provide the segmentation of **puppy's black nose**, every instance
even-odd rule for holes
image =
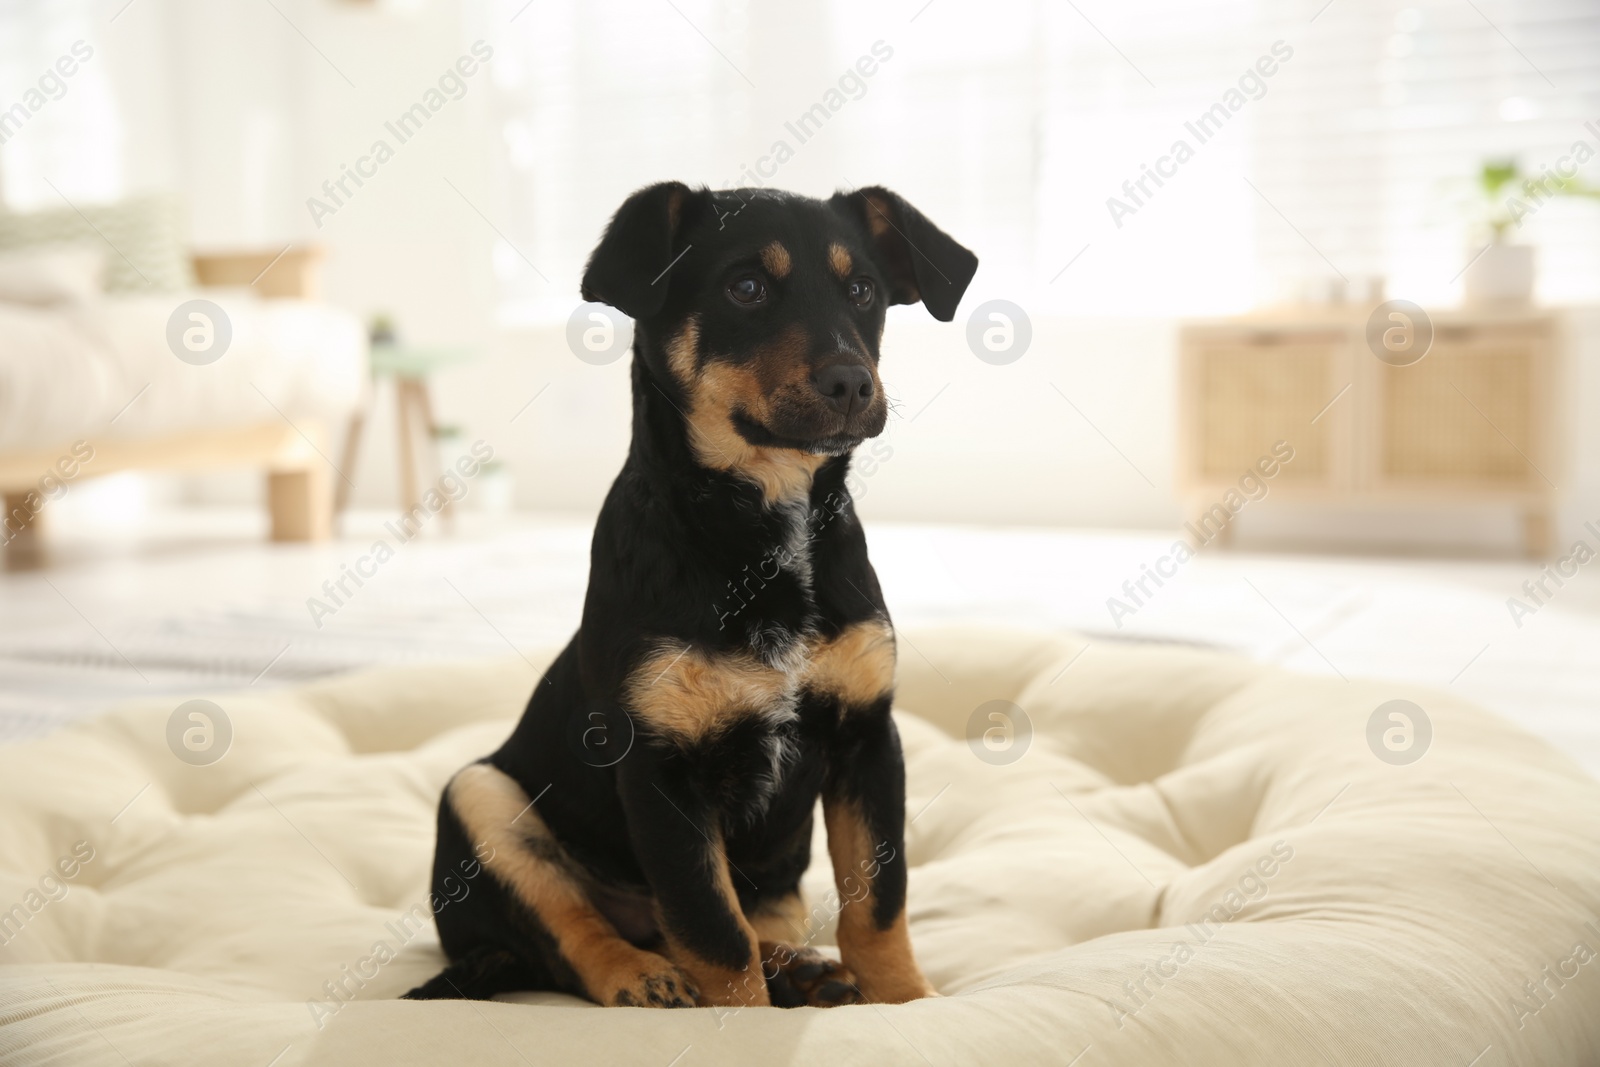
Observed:
[[[815,389],[839,413],[848,416],[865,408],[873,399],[874,389],[871,372],[865,367],[858,364],[833,364],[813,372],[810,379]]]

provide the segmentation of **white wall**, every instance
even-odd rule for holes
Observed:
[[[956,323],[938,324],[919,307],[893,310],[885,339],[882,375],[895,407],[885,438],[894,453],[866,483],[860,508],[868,518],[995,524],[1061,524],[1105,527],[1176,529],[1181,509],[1175,492],[1177,322],[1169,319],[1047,319],[1035,321],[1032,348],[1016,363],[997,367],[976,359],[965,343],[965,317],[985,296],[981,273]],[[629,390],[626,359],[597,368],[572,357],[558,328],[502,337],[494,357],[447,374],[440,382],[444,406],[494,445],[516,474],[518,503],[523,507],[583,511],[597,508],[627,450]],[[1241,516],[1239,534],[1242,544],[1415,549],[1441,545],[1468,552],[1505,550],[1520,543],[1519,517],[1504,507],[1306,509],[1279,505],[1270,499]],[[1600,521],[1600,312],[1569,318],[1575,328],[1561,397],[1569,457],[1567,469],[1551,473],[1565,492],[1559,525],[1564,541],[1577,537],[1584,521]],[[507,421],[536,393],[540,398],[513,423]]]
[[[1077,523],[1093,525],[1162,526],[1178,515],[1171,494],[1173,356],[1170,324],[1154,320],[1058,320],[1036,323],[1032,348],[1017,364],[993,366],[978,360],[966,347],[964,321],[938,324],[919,307],[893,310],[884,345],[883,377],[895,408],[886,437],[894,456],[870,479],[863,509],[873,517],[1004,523]],[[599,368],[581,362],[567,349],[562,327],[506,336],[494,357],[440,378],[443,408],[466,415],[474,433],[492,441],[515,470],[522,506],[584,511],[597,507],[626,452],[630,400],[626,358]],[[1069,398],[1143,473],[1136,471],[1067,403]],[[513,425],[507,421],[543,387],[540,397]]]

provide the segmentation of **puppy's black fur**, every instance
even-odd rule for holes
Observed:
[[[667,1006],[908,1000],[933,993],[912,957],[905,924],[904,773],[891,707],[894,636],[846,484],[853,449],[882,432],[888,412],[877,368],[886,305],[921,301],[938,320],[949,321],[978,261],[895,193],[872,187],[822,201],[758,189],[716,193],[668,182],[638,191],[621,206],[586,268],[584,298],[611,304],[635,319],[632,448],[598,518],[581,628],[536,686],[521,721],[503,747],[455,776],[440,803],[433,890],[445,898],[481,865],[488,875],[435,914],[449,968],[407,996],[484,998],[513,989],[560,989],[605,1003]],[[807,917],[797,887],[809,860],[814,806],[821,796],[839,895],[841,966],[804,947]]]

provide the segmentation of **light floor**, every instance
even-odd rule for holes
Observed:
[[[325,546],[271,545],[262,541],[262,516],[246,510],[167,510],[113,536],[62,532],[48,567],[0,575],[0,741],[34,736],[128,698],[281,686],[366,665],[502,655],[566,641],[577,622],[586,580],[589,524],[581,518],[465,516],[455,536],[429,534],[405,544],[330,615],[314,621],[306,601],[322,592],[380,536],[397,543],[378,514],[350,516],[344,538]],[[1523,561],[1441,561],[1208,552],[1183,566],[1117,627],[1106,603],[1170,550],[1174,538],[1162,534],[882,524],[868,527],[872,553],[907,654],[916,656],[915,629],[952,620],[1089,631],[1104,640],[1159,639],[1208,643],[1309,672],[1443,686],[1522,722],[1600,776],[1600,560],[1587,566],[1518,627],[1506,605],[1541,568]]]

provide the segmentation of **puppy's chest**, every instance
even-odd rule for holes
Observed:
[[[810,627],[800,630],[770,627],[757,631],[747,643],[710,649],[691,642],[664,641],[634,669],[627,685],[627,705],[653,735],[686,748],[707,744],[733,732],[774,734],[787,731],[797,721],[802,700],[830,706],[837,717],[868,711],[890,699],[896,658],[893,631],[886,619],[875,616],[821,633]]]
[[[887,620],[877,615],[841,626],[824,620],[817,611],[812,538],[803,509],[777,514],[768,549],[728,584],[727,599],[718,605],[719,625],[715,640],[661,640],[631,674],[627,688],[628,707],[647,732],[697,763],[709,784],[749,813],[759,812],[843,717],[886,704],[892,691],[895,657],[894,636]]]
[[[818,629],[811,525],[804,509],[783,505],[769,515],[762,550],[744,561],[726,583],[715,606],[719,635],[730,644],[742,644],[774,668],[782,669],[795,656],[804,655],[807,638]]]
[[[895,662],[893,633],[886,621],[875,617],[839,629],[825,637],[812,630],[778,644],[712,652],[689,645],[661,647],[633,676],[629,708],[656,742],[674,747],[693,768],[697,779],[734,825],[751,825],[765,816],[776,795],[815,779],[829,740],[844,717],[882,712],[891,697]]]

